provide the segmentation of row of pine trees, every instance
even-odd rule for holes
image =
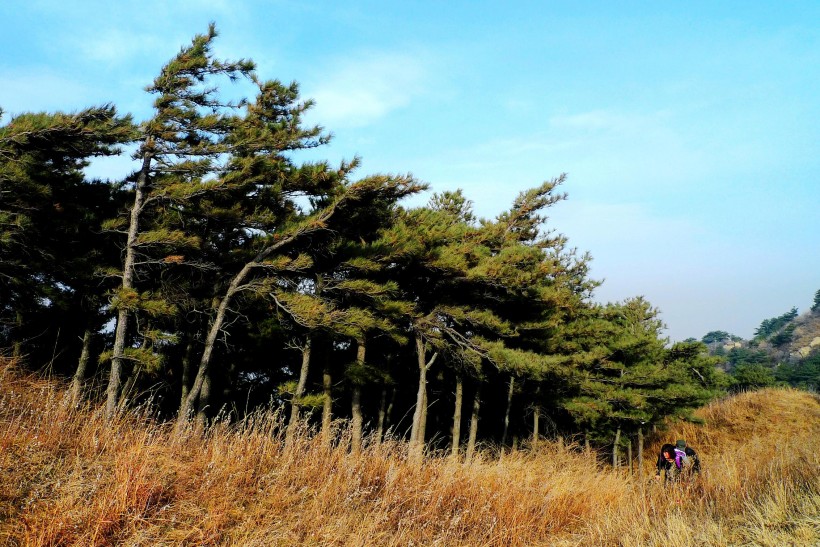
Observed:
[[[265,405],[286,409],[290,429],[306,419],[328,433],[335,418],[349,419],[355,451],[365,435],[406,437],[415,452],[426,446],[471,453],[479,441],[510,446],[551,434],[574,435],[586,442],[615,448],[671,415],[684,415],[722,391],[727,383],[700,342],[666,346],[657,310],[640,297],[602,306],[591,299],[599,283],[588,276],[589,258],[568,247],[566,237],[546,227],[548,209],[566,197],[558,189],[563,176],[521,193],[508,210],[491,220],[477,219],[462,191],[435,194],[426,206],[407,208],[400,202],[428,188],[411,176],[383,174],[354,179],[358,159],[336,165],[320,161],[299,161],[300,153],[326,144],[330,136],[319,126],[306,126],[302,117],[312,104],[299,98],[297,85],[259,79],[253,62],[216,60],[211,49],[216,33],[213,25],[167,63],[147,90],[154,98],[153,116],[139,124],[110,104],[70,113],[23,113],[0,126],[0,344],[29,364],[72,378],[73,397],[103,399],[108,417],[134,404],[151,404],[164,419],[209,421],[219,414],[236,420]],[[136,170],[118,181],[89,180],[84,169],[96,158],[121,154],[132,150]],[[256,97],[231,102],[223,91],[236,80],[253,87]]]

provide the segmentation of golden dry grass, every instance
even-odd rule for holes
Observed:
[[[701,454],[705,470],[697,483],[666,489],[650,480],[652,461],[645,462],[643,480],[609,469],[563,443],[544,443],[537,453],[480,454],[471,464],[453,463],[447,458],[427,457],[420,463],[408,460],[405,444],[396,441],[367,446],[359,456],[347,454],[343,433],[335,447],[326,447],[320,438],[303,430],[285,450],[279,417],[261,413],[238,425],[219,424],[204,434],[160,424],[136,412],[107,425],[97,407],[70,408],[63,386],[16,372],[10,365],[0,367],[0,545],[53,545],[341,545],[820,545],[820,460],[815,441],[820,437],[820,401],[805,392],[776,390],[742,394],[708,406],[699,412],[708,425],[676,424],[665,438],[686,438]]]

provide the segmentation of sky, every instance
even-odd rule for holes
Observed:
[[[6,0],[0,4],[0,107],[7,113],[0,123],[23,111],[71,111],[108,102],[141,120],[151,116],[151,97],[143,91],[166,61],[213,20],[220,34],[213,48],[218,58],[253,58],[260,78],[299,82],[302,96],[316,100],[308,121],[324,126],[335,138],[317,154],[333,163],[359,155],[363,162],[358,174],[409,173],[430,185],[431,191],[406,205],[422,205],[433,193],[462,188],[478,216],[492,218],[510,206],[518,193],[565,173],[568,198],[552,207],[547,227],[568,236],[570,246],[592,255],[591,277],[603,281],[594,297],[604,303],[642,295],[659,310],[671,342],[722,330],[749,339],[762,321],[795,308],[807,312],[820,282],[820,1],[783,2],[437,1],[376,2],[197,0],[86,1]],[[133,168],[128,156],[95,163],[88,171],[94,176],[117,179]],[[242,87],[227,91],[241,96]]]

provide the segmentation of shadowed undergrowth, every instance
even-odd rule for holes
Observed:
[[[820,543],[820,453],[814,448],[820,435],[820,402],[808,392],[773,390],[742,394],[712,404],[698,412],[707,425],[675,424],[664,438],[686,438],[701,454],[705,471],[694,484],[666,489],[650,480],[652,461],[646,461],[642,478],[607,468],[569,444],[544,442],[536,452],[482,453],[468,465],[432,455],[419,462],[409,461],[405,443],[393,441],[367,445],[360,455],[349,455],[343,428],[332,446],[307,430],[300,431],[286,449],[280,416],[261,412],[236,425],[218,424],[205,433],[158,423],[136,411],[106,425],[99,407],[71,408],[63,385],[20,373],[8,365],[0,369],[0,543],[11,545],[610,545],[810,545]],[[659,446],[651,445],[646,452],[654,455]]]

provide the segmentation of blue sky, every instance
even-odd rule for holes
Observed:
[[[761,321],[795,307],[807,312],[820,280],[820,2],[479,2],[332,2],[193,0],[94,1],[8,0],[0,4],[0,106],[9,114],[32,110],[72,110],[109,101],[141,120],[150,115],[151,98],[142,90],[179,47],[214,20],[221,34],[214,48],[219,57],[255,59],[261,78],[299,81],[303,95],[317,100],[310,120],[326,127],[336,138],[320,155],[334,162],[357,155],[364,159],[360,175],[377,172],[412,173],[436,191],[463,188],[480,216],[491,217],[508,207],[518,192],[566,172],[569,199],[553,208],[549,226],[567,235],[572,245],[593,255],[592,276],[605,281],[595,297],[604,303],[642,294],[661,311],[670,339],[699,338],[711,330],[724,330],[749,338]],[[117,178],[129,169],[127,157],[94,165],[93,174]]]

